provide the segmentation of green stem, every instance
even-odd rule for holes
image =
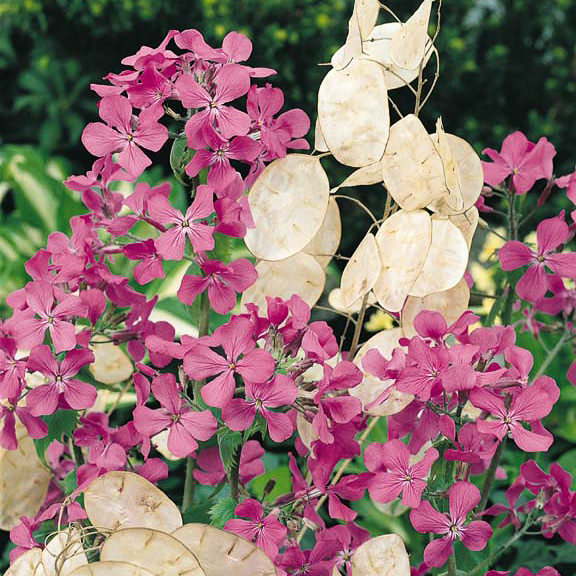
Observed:
[[[368,302],[369,292],[363,297],[361,308],[358,315],[351,345],[348,359],[352,361],[356,353],[363,325]]]
[[[193,473],[195,466],[195,459],[189,457],[186,460],[186,475],[185,479],[183,499],[182,508],[182,512],[185,512],[191,505],[194,499],[194,496],[196,483],[193,477]]]
[[[234,460],[234,464],[230,472],[229,480],[230,484],[230,494],[232,499],[238,502],[239,498],[239,479],[240,457],[240,448],[236,455]]]
[[[448,560],[448,576],[457,576],[457,567],[456,563],[455,552],[453,551]]]
[[[500,443],[492,459],[483,484],[481,492],[481,498],[478,507],[478,512],[482,512],[486,506],[495,477],[496,472],[506,443],[506,436]]]
[[[554,347],[549,353],[533,378],[535,379],[542,375],[548,368],[552,362],[561,350],[570,337],[568,332],[564,332],[562,336],[558,341]]]

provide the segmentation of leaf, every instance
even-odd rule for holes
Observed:
[[[265,473],[253,479],[250,485],[250,489],[258,500],[265,498],[268,502],[273,502],[279,497],[290,492],[291,488],[291,474],[288,466],[280,466]],[[269,490],[271,481],[274,482],[273,487]]]
[[[210,520],[210,524],[219,528],[223,528],[227,521],[234,517],[234,511],[238,503],[233,498],[225,498],[217,501],[209,510]]]
[[[182,513],[184,524],[187,524],[192,522],[209,523],[211,519],[210,516],[210,510],[213,504],[213,501],[208,499],[200,502],[195,502]]]
[[[69,410],[61,409],[52,415],[43,417],[48,426],[48,433],[46,437],[38,440],[33,440],[39,457],[46,464],[45,452],[49,445],[55,440],[62,442],[65,436],[70,436],[77,426],[78,420],[78,412],[74,410]]]
[[[239,432],[234,432],[224,429],[218,433],[218,443],[220,455],[225,471],[229,474],[232,469],[236,464],[240,454],[240,450],[243,443],[243,435]]]

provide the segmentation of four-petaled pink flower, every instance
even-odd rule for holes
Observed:
[[[96,401],[97,391],[92,385],[73,378],[84,366],[94,362],[94,356],[92,352],[86,349],[75,349],[68,352],[63,360],[59,362],[54,358],[49,347],[44,344],[33,348],[28,361],[27,368],[29,372],[41,372],[47,379],[47,383],[38,386],[30,390],[26,398],[30,412],[33,416],[48,415],[53,414],[57,409],[61,394],[69,407],[75,410],[89,409]]]
[[[251,121],[247,114],[227,104],[246,94],[250,87],[250,76],[244,67],[236,64],[227,64],[220,68],[213,78],[214,86],[214,93],[210,94],[207,90],[195,81],[192,75],[184,74],[177,80],[175,86],[180,96],[184,108],[198,109],[186,123],[185,130],[188,140],[193,139],[197,133],[207,130],[214,130],[215,123],[224,138],[228,139],[234,136],[243,136],[248,133]]]
[[[162,196],[156,195],[147,203],[151,218],[162,224],[174,224],[171,228],[164,232],[154,241],[158,254],[167,260],[181,260],[183,256],[187,238],[189,239],[195,252],[210,250],[214,249],[213,227],[199,221],[211,215],[214,211],[212,190],[207,186],[199,186],[193,201],[184,215],[178,210],[172,207],[169,200]]]
[[[541,138],[536,144],[529,142],[524,134],[518,131],[505,138],[500,152],[487,148],[482,152],[490,157],[493,162],[482,162],[484,171],[484,181],[493,187],[504,181],[508,176],[512,175],[512,183],[513,191],[518,194],[524,194],[532,188],[536,180],[543,178],[551,179],[553,170],[553,159],[556,153],[554,146],[545,138]]]
[[[229,531],[237,534],[255,543],[259,547],[272,559],[277,555],[280,548],[287,533],[287,529],[277,518],[275,514],[271,513],[265,516],[262,504],[256,500],[252,499],[248,499],[239,504],[235,510],[235,515],[249,520],[237,519],[232,519],[227,522],[224,528]]]
[[[236,398],[232,399],[222,410],[222,417],[230,429],[236,431],[242,431],[249,428],[258,414],[262,415],[266,421],[271,439],[275,442],[281,442],[290,438],[294,429],[292,420],[289,414],[280,412],[272,412],[270,408],[290,407],[298,397],[298,389],[292,379],[283,375],[276,375],[273,381],[260,384],[245,382],[245,393],[246,399]]]
[[[152,390],[155,397],[161,404],[161,408],[153,409],[143,406],[135,407],[133,414],[135,427],[140,433],[150,437],[166,429],[169,430],[167,446],[171,453],[180,458],[191,455],[198,447],[198,440],[207,441],[215,434],[217,427],[217,421],[209,410],[199,411],[194,411],[186,403],[179,393],[174,375],[168,373],[158,376],[152,383]]]
[[[402,503],[407,506],[416,507],[420,505],[422,493],[427,484],[426,480],[432,466],[440,454],[435,448],[430,448],[419,462],[410,465],[410,453],[406,445],[400,440],[392,440],[385,444],[374,443],[368,446],[365,452],[365,463],[368,470],[374,473],[369,485],[369,491],[373,499],[378,502],[391,502],[402,492]]]
[[[212,347],[221,346],[224,352],[225,358],[214,351],[206,343],[199,342],[191,346],[189,351],[184,357],[183,366],[187,375],[194,380],[203,380],[209,377],[216,376],[213,380],[204,385],[201,391],[204,400],[209,406],[223,407],[232,399],[235,389],[235,373],[248,381],[258,383],[265,382],[272,376],[275,366],[275,362],[271,355],[265,350],[257,349],[253,336],[254,327],[248,318],[234,317],[229,323],[217,329],[214,333],[210,343]]]
[[[508,242],[500,249],[498,254],[503,270],[511,271],[526,265],[530,266],[516,285],[516,291],[521,298],[534,302],[545,296],[548,287],[546,269],[550,269],[559,276],[576,279],[576,253],[553,253],[556,249],[567,241],[570,236],[570,230],[562,217],[554,217],[541,221],[536,228],[538,248],[536,252],[521,242],[513,240]]]
[[[460,481],[453,485],[448,492],[449,498],[449,514],[442,513],[433,508],[428,501],[422,502],[418,508],[411,511],[410,518],[413,527],[419,532],[441,534],[442,538],[434,540],[427,545],[424,552],[424,560],[427,565],[433,567],[439,567],[443,566],[452,552],[454,542],[460,540],[469,549],[475,551],[483,550],[492,535],[492,529],[486,521],[478,521],[466,522],[467,514],[480,502],[480,492],[477,487],[468,482]]]
[[[178,297],[181,302],[191,305],[199,294],[207,290],[209,300],[215,312],[219,314],[227,314],[236,306],[236,294],[243,292],[257,280],[257,273],[253,264],[247,259],[239,259],[229,264],[224,264],[217,260],[211,259],[206,259],[199,264],[205,276],[185,275],[178,291]]]
[[[112,95],[103,97],[99,105],[99,115],[104,122],[89,123],[84,130],[82,136],[82,141],[87,150],[95,156],[100,157],[119,152],[117,163],[127,171],[134,178],[138,177],[151,162],[141,148],[157,152],[161,148],[168,138],[168,129],[157,121],[163,112],[161,107],[152,106],[141,111],[137,121],[132,117],[132,106],[126,97],[118,95]]]

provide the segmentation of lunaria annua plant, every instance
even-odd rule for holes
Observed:
[[[510,135],[484,166],[470,145],[441,125],[426,128],[418,116],[438,80],[439,56],[427,29],[434,13],[438,35],[440,7],[426,0],[406,22],[393,21],[377,0],[356,0],[345,44],[335,54],[319,90],[315,150],[306,154],[309,120],[301,109],[283,111],[283,93],[264,81],[273,71],[244,64],[251,52],[250,40],[232,31],[218,48],[209,47],[198,30],[171,31],[157,48],[144,47],[122,61],[125,69],[91,88],[100,96],[98,121],[86,126],[81,141],[97,159],[88,174],[67,179],[68,187],[80,193],[89,213],[72,219],[72,236],[56,232],[26,266],[31,282],[7,299],[14,313],[0,325],[2,527],[12,531],[11,576],[182,576],[299,575],[400,576],[431,574],[509,574],[489,570],[527,531],[576,543],[576,498],[569,473],[554,463],[547,472],[528,459],[509,483],[505,503],[491,503],[491,491],[504,450],[548,451],[554,439],[541,423],[559,398],[559,387],[544,373],[555,355],[575,337],[572,323],[576,254],[563,250],[575,233],[564,212],[538,223],[536,248],[519,241],[525,199],[537,180],[547,180],[538,206],[559,186],[575,202],[576,175],[553,180],[553,146],[544,139],[533,145],[520,132]],[[472,279],[466,272],[471,244],[481,209],[507,221],[499,256],[503,271],[484,327],[468,308]],[[339,343],[326,321],[311,321],[311,311],[323,293],[327,268],[341,241],[340,206],[349,201],[367,214],[366,234],[353,252],[328,302],[354,332]],[[395,534],[373,535],[356,523],[356,503],[367,493],[383,514],[408,514],[413,530],[430,536],[422,557],[409,558],[401,537]],[[194,317],[196,332],[179,334],[169,322],[153,319],[160,292],[178,280],[177,296]],[[173,174],[188,192],[185,203],[171,195],[171,184],[133,184],[170,139]],[[516,344],[515,324],[557,339],[535,372],[531,353]],[[265,468],[267,451],[285,451],[291,486],[279,492]],[[344,190],[370,185],[382,198],[382,218]],[[362,330],[367,310],[374,309],[393,326],[361,343]],[[185,471],[183,494],[165,494],[153,484]],[[338,185],[324,172],[330,156],[353,171]],[[412,109],[402,112],[393,99],[400,89],[414,96]],[[558,574],[550,566],[538,574]]]

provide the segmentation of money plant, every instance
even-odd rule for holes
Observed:
[[[71,236],[56,231],[26,265],[29,282],[6,299],[13,314],[0,322],[1,527],[12,531],[11,576],[286,576],[506,575],[506,554],[524,536],[576,543],[576,498],[570,473],[557,463],[544,470],[534,458],[555,441],[543,423],[560,397],[558,384],[544,373],[558,354],[570,349],[574,336],[576,254],[569,250],[576,227],[576,173],[557,179],[553,174],[554,146],[544,138],[533,144],[520,131],[505,138],[500,151],[487,149],[484,163],[468,142],[446,130],[441,120],[427,127],[420,116],[439,78],[440,58],[434,44],[440,29],[441,3],[427,0],[404,23],[376,0],[355,0],[344,45],[333,55],[319,89],[313,151],[306,138],[311,123],[302,109],[284,109],[283,92],[268,82],[274,70],[247,65],[253,47],[244,35],[231,31],[216,49],[196,30],[170,31],[158,47],[143,46],[92,89],[99,97],[98,120],[85,126],[81,141],[95,160],[91,170],[65,183],[81,197],[87,211],[71,220]],[[481,295],[493,305],[482,318],[469,308],[471,294],[480,291],[467,271],[471,244],[477,227],[500,242],[493,291]],[[175,282],[177,296],[195,327],[184,331],[155,316],[160,293]],[[363,527],[359,502],[368,499],[381,515],[406,516],[411,531],[376,533]],[[356,206],[366,218],[363,237],[351,254],[339,253],[342,231],[340,212]],[[172,171],[187,195],[178,198],[168,181],[151,186],[140,180],[162,149],[169,153]],[[539,363],[516,339],[521,330],[530,330],[542,345]],[[268,473],[269,454],[285,455],[287,483]],[[365,341],[367,313],[386,319],[388,327]],[[338,338],[329,324],[315,315],[327,308],[346,323]],[[344,267],[338,284],[325,295],[326,276],[335,261]],[[361,201],[363,188],[382,201],[376,214]],[[506,453],[517,455],[514,472],[500,466]],[[552,195],[566,205],[560,213],[550,213]],[[527,223],[537,222],[535,237],[520,234]],[[417,533],[424,534],[424,546],[413,548]],[[539,576],[559,574],[554,567],[545,567]],[[576,383],[576,363],[566,377]],[[533,574],[521,567],[515,576]]]

